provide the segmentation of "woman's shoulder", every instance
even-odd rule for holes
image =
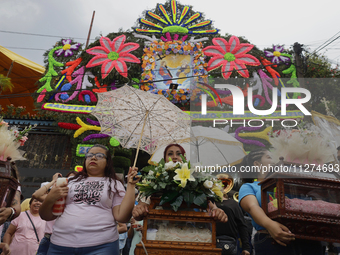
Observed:
[[[241,198],[247,195],[253,194],[254,195],[256,194],[257,190],[261,189],[261,186],[258,185],[259,182],[254,182],[252,183],[246,183],[242,185],[239,191],[239,198]]]
[[[124,191],[125,193],[125,188],[121,181],[112,179],[111,182],[111,187],[114,189],[118,189],[118,191]]]

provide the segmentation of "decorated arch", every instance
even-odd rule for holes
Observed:
[[[292,60],[292,53],[281,45],[275,45],[272,49],[260,50],[243,37],[234,35],[221,35],[211,20],[205,18],[204,13],[196,11],[192,6],[180,4],[177,0],[169,0],[157,5],[154,9],[144,11],[144,17],[137,19],[137,25],[132,28],[133,32],[113,32],[96,40],[85,49],[80,43],[70,39],[61,40],[45,54],[46,72],[40,81],[35,100],[38,108],[53,115],[62,131],[72,136],[75,165],[79,165],[82,159],[81,151],[86,151],[87,146],[96,143],[102,143],[118,151],[119,145],[116,140],[100,133],[99,123],[90,113],[97,104],[98,94],[115,89],[127,83],[148,92],[163,95],[183,110],[189,110],[189,103],[200,103],[201,95],[206,94],[208,98],[208,106],[217,110],[230,109],[234,102],[230,91],[216,90],[213,86],[214,79],[249,78],[249,82],[240,88],[247,98],[247,87],[252,88],[255,107],[271,108],[271,91],[274,87],[299,86],[295,66]],[[269,128],[247,130],[243,129],[233,130],[235,137],[246,145],[267,146]],[[301,95],[296,93],[290,97],[296,98]],[[284,83],[282,78],[289,78],[288,82]]]

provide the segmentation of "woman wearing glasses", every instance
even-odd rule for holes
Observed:
[[[40,214],[43,219],[48,221],[57,219],[54,225],[48,255],[63,254],[67,254],[71,255],[80,254],[86,255],[99,254],[103,255],[110,254],[119,254],[119,235],[117,230],[116,221],[121,222],[127,222],[130,220],[135,198],[135,185],[139,180],[139,178],[134,178],[137,174],[137,169],[130,168],[128,175],[128,182],[126,193],[122,184],[117,178],[113,167],[111,155],[108,149],[104,146],[97,144],[92,147],[86,155],[83,167],[83,171],[78,173],[76,176],[70,179],[67,185],[59,186],[55,186],[47,196],[40,209]],[[57,218],[52,213],[52,209],[55,202],[60,198],[66,197],[66,206],[62,215]]]

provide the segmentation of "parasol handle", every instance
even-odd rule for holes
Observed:
[[[145,125],[149,111],[147,109],[146,114],[144,120],[143,126],[142,129],[140,136],[138,145],[137,150],[135,157],[134,163],[133,165],[133,169],[136,165],[137,159],[139,151],[140,145],[144,130]]]

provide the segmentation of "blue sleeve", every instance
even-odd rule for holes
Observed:
[[[252,184],[250,183],[246,183],[242,185],[239,191],[239,204],[241,201],[245,196],[252,195],[256,196],[256,194]]]

